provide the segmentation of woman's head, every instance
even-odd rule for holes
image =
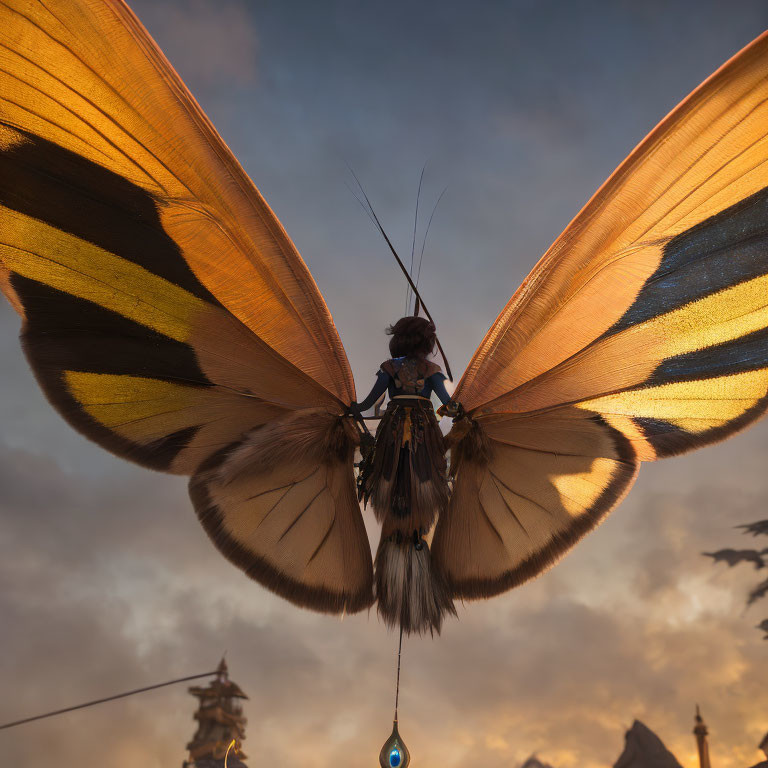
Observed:
[[[387,328],[386,333],[392,336],[389,345],[390,354],[393,358],[408,357],[424,358],[433,353],[436,342],[436,333],[435,326],[427,319],[416,316],[408,316],[400,318],[394,325]]]

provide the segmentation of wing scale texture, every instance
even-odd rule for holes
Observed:
[[[463,425],[454,435],[454,492],[449,510],[437,524],[434,558],[460,596],[477,597],[491,595],[544,571],[608,513],[632,484],[638,463],[676,454],[725,438],[760,417],[768,406],[768,34],[763,35],[735,56],[668,115],[629,156],[557,239],[499,316],[475,354],[454,395],[464,405],[474,425],[462,448]]]
[[[320,610],[356,610],[371,602],[372,557],[352,488],[354,432],[340,426],[342,413],[355,396],[350,368],[330,315],[312,277],[279,222],[152,39],[122,0],[45,1],[7,0],[0,4],[0,287],[23,318],[22,343],[33,370],[50,401],[75,428],[110,451],[151,468],[193,476],[192,493],[202,522],[224,554],[250,575],[292,600]],[[305,424],[308,413],[323,413],[323,426],[304,429],[301,439],[324,441],[332,433],[342,442],[332,461],[306,449],[289,478],[297,490],[283,499],[272,519],[287,520],[304,504],[304,489],[324,488],[287,538],[276,541],[257,501],[244,507],[238,480],[224,491],[216,485],[212,466],[223,467],[259,431],[297,416]],[[261,463],[245,474],[260,494],[286,480],[283,467]]]

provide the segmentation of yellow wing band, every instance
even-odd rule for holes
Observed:
[[[737,419],[756,405],[768,393],[768,368],[739,374],[694,381],[674,383],[606,396],[577,404],[578,408],[599,412],[609,416],[614,414],[642,418],[663,420],[689,432],[700,433],[722,426]]]
[[[6,208],[0,208],[3,225],[0,235],[0,262],[9,270],[63,292],[91,302],[178,341],[187,341],[194,318],[210,305],[174,284],[123,258],[45,223]]]

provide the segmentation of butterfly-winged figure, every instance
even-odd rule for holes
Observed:
[[[0,17],[0,287],[23,319],[21,343],[47,398],[74,427],[106,449],[149,468],[190,476],[191,497],[200,520],[220,552],[251,577],[298,605],[329,612],[357,612],[375,601],[372,557],[356,495],[354,463],[360,432],[350,410],[356,398],[352,373],[330,314],[310,273],[281,225],[152,39],[122,0],[3,0]],[[449,599],[492,597],[546,570],[614,508],[633,484],[640,464],[720,440],[756,421],[768,408],[768,36],[763,35],[735,56],[671,112],[627,158],[556,240],[492,325],[452,395],[465,409],[448,436],[453,490],[434,527],[430,568],[443,581]],[[405,631],[428,629],[438,622],[430,619]]]

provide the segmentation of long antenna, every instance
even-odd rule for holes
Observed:
[[[419,292],[417,287],[383,228],[359,180],[353,170],[348,166],[367,204],[375,224],[395,258],[413,292],[420,306],[429,320],[435,325],[434,321],[423,300]],[[446,368],[446,374],[449,380],[453,381],[451,370],[446,356],[438,337],[436,337],[436,342]]]
[[[412,277],[414,266],[415,246],[417,230],[420,195],[421,190],[426,167],[426,163],[422,169],[419,181],[417,194],[412,242],[411,262],[409,271]],[[406,303],[404,315],[408,313],[410,302],[410,286],[407,286],[406,295]]]
[[[355,198],[362,208],[371,222],[376,226],[376,222],[368,208],[353,189],[345,181],[345,185],[350,192]]]
[[[421,249],[418,266],[416,282],[417,288],[419,283],[424,252],[427,239],[433,218],[440,202],[448,187],[446,186],[441,193],[436,202],[429,219]]]
[[[164,687],[205,677],[209,677],[218,674],[218,670],[214,671],[185,677],[176,679],[162,683],[141,688],[57,710],[43,714],[30,717],[0,725],[0,730],[2,730],[69,712],[93,706],[103,703]]]

